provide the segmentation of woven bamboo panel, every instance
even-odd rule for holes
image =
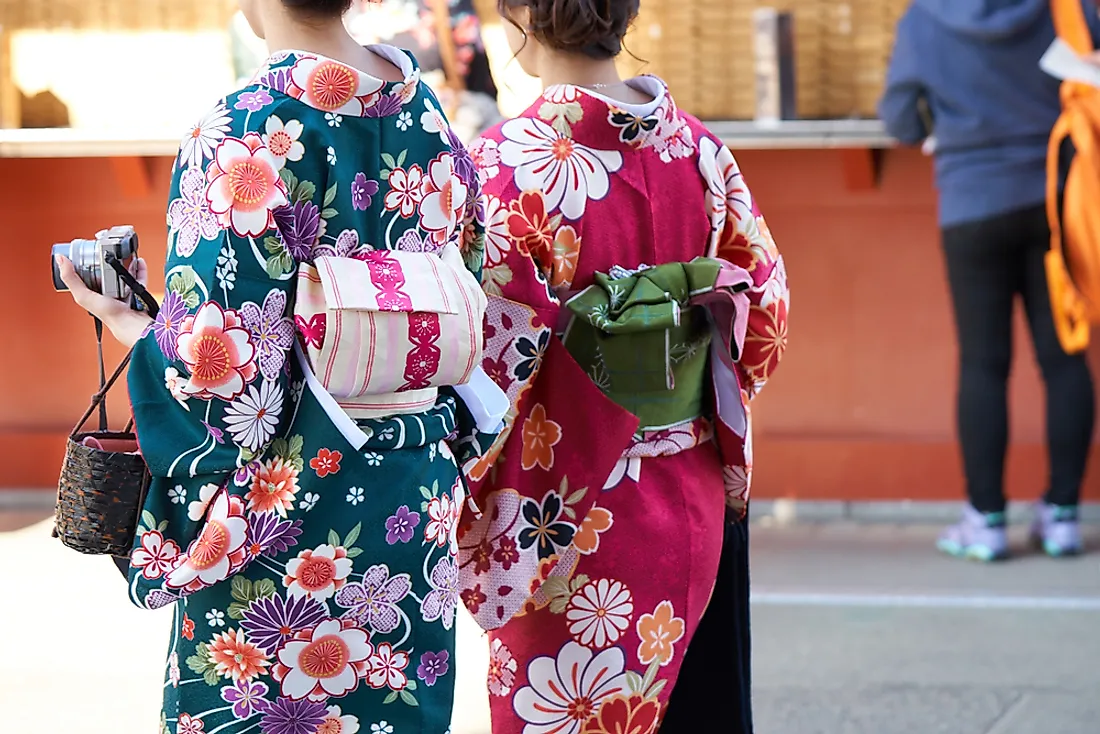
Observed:
[[[704,119],[751,119],[755,112],[752,14],[758,8],[772,8],[793,13],[795,41],[795,68],[798,116],[805,119],[873,117],[889,60],[896,23],[910,0],[652,0],[642,0],[641,13],[625,43],[629,51],[620,62],[625,73],[649,72],[665,78],[682,108]]]
[[[13,30],[29,29],[42,30],[173,30],[183,31],[227,28],[231,18],[238,8],[237,0],[0,0],[0,25]]]

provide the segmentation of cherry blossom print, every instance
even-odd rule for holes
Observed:
[[[398,543],[407,543],[411,541],[420,522],[420,513],[413,511],[406,505],[402,505],[395,513],[386,520],[385,525],[387,530],[386,541],[388,545],[394,545]]]
[[[671,602],[662,600],[652,614],[643,614],[638,620],[636,627],[637,634],[641,641],[637,652],[639,663],[647,666],[656,661],[663,666],[668,664],[673,658],[675,644],[683,638],[685,631],[685,621],[675,616]]]
[[[303,101],[322,111],[351,116],[362,116],[369,106],[373,106],[377,100],[376,96],[384,82],[372,78],[350,67],[328,59],[304,56],[296,62],[291,71],[291,78]]]
[[[553,245],[550,268],[548,275],[551,286],[556,289],[568,289],[572,284],[576,271],[577,261],[581,245],[581,238],[573,227],[566,225],[556,231]]]
[[[181,679],[181,671],[179,667],[179,660],[178,653],[174,651],[169,655],[168,664],[168,678],[173,687],[177,687]]]
[[[405,80],[394,87],[392,94],[398,98],[402,105],[407,104],[415,98],[421,77],[421,72],[419,68],[416,68],[407,76]]]
[[[500,174],[500,155],[498,145],[495,141],[484,138],[480,138],[471,143],[468,149],[469,154],[477,170],[478,182],[483,185]]]
[[[243,630],[231,629],[223,633],[216,634],[208,646],[211,661],[215,664],[216,672],[226,678],[231,678],[235,681],[248,681],[265,674],[270,664],[266,654],[259,648],[247,640]]]
[[[429,519],[424,531],[424,537],[427,542],[434,542],[440,547],[447,546],[454,525],[456,513],[450,495],[444,494],[442,496],[433,498],[429,502],[427,511]]]
[[[193,717],[185,713],[181,713],[178,718],[176,734],[206,734],[204,730],[205,726],[202,719]]]
[[[613,515],[609,510],[599,507],[593,507],[585,516],[573,540],[574,545],[579,552],[586,555],[594,553],[599,549],[601,535],[613,526]]]
[[[334,599],[336,604],[348,610],[341,618],[353,620],[359,627],[370,628],[375,634],[389,634],[398,628],[402,618],[398,605],[412,591],[412,583],[409,574],[399,574],[392,577],[386,565],[376,565],[369,568],[364,574],[362,583],[350,583],[339,590]]]
[[[349,714],[343,714],[340,706],[335,705],[327,707],[326,717],[314,734],[358,734],[360,727],[359,719],[355,715]]]
[[[285,123],[277,116],[271,114],[265,124],[265,132],[262,137],[263,143],[268,149],[276,162],[277,170],[282,170],[288,161],[295,162],[301,161],[305,153],[305,146],[300,140],[305,128],[299,120],[291,120]]]
[[[506,696],[510,694],[514,684],[517,667],[517,662],[508,648],[500,638],[493,638],[490,647],[490,659],[488,671],[488,688],[491,695],[496,696]]]
[[[338,473],[340,469],[340,463],[343,457],[341,452],[330,450],[326,448],[321,448],[317,456],[310,460],[309,466],[317,473],[318,478],[323,478],[330,475],[334,475]]]
[[[211,502],[220,489],[218,484],[207,484],[200,488],[198,499],[191,502],[188,506],[188,519],[193,522],[198,522],[204,517]]]
[[[277,161],[258,135],[250,132],[244,139],[228,138],[221,142],[215,152],[215,159],[205,173],[209,182],[206,192],[211,211],[220,218],[222,225],[232,229],[239,237],[259,237],[274,226],[273,211],[289,203],[287,187],[279,175]]]
[[[139,546],[133,550],[130,556],[130,562],[133,567],[141,570],[144,578],[150,580],[158,579],[171,571],[180,553],[180,549],[176,542],[170,539],[166,540],[160,532],[154,530],[143,533],[140,538]]]
[[[459,598],[459,582],[458,567],[451,558],[443,557],[437,563],[431,573],[429,580],[433,590],[424,598],[421,610],[422,618],[427,622],[433,622],[441,619],[445,629],[450,630],[453,624]]]
[[[446,241],[456,229],[461,220],[467,204],[468,186],[460,180],[455,171],[455,157],[449,153],[443,153],[429,164],[424,183],[424,196],[419,206],[420,226],[436,236],[437,241]]]
[[[266,106],[271,104],[274,100],[272,96],[264,89],[242,92],[238,97],[237,101],[234,105],[234,109],[251,112],[258,112]]]
[[[570,597],[565,612],[569,630],[576,641],[587,647],[602,649],[616,643],[631,626],[634,611],[633,598],[629,589],[622,582],[606,579],[600,579],[585,585]]]
[[[500,131],[505,139],[499,147],[502,162],[513,169],[515,185],[521,191],[543,191],[546,201],[546,208],[550,213],[559,210],[567,219],[576,220],[584,214],[589,200],[600,200],[606,196],[610,187],[610,174],[617,172],[623,165],[622,154],[617,151],[601,151],[580,144],[542,121],[529,118],[519,118],[505,122]]]
[[[165,368],[165,387],[176,401],[177,400],[186,410],[187,408],[186,403],[188,396],[184,394],[182,389],[186,381],[173,366]]]
[[[577,528],[565,519],[564,504],[560,495],[553,491],[547,492],[540,503],[533,499],[524,500],[522,507],[522,523],[517,537],[520,548],[527,549],[537,545],[539,559],[547,559],[570,545]]]
[[[213,157],[215,148],[230,133],[232,120],[229,110],[224,103],[219,103],[215,108],[198,121],[181,143],[179,158],[179,166],[201,167],[205,160]]]
[[[392,645],[388,642],[379,644],[374,654],[370,657],[369,666],[369,671],[366,676],[366,681],[371,688],[378,689],[388,688],[394,691],[404,690],[408,685],[408,678],[404,671],[411,661],[408,652],[393,649]]]
[[[243,393],[246,386],[254,380],[258,371],[255,360],[256,350],[249,331],[245,328],[238,312],[224,309],[219,303],[211,301],[202,305],[194,316],[189,316],[183,321],[176,345],[177,353],[188,369],[191,377],[182,389],[184,393],[203,399],[219,398],[230,402]]]
[[[390,173],[388,178],[389,190],[384,198],[384,205],[387,211],[399,211],[402,218],[411,218],[423,200],[426,181],[423,170],[418,164],[414,164],[407,169],[396,167]]]
[[[369,180],[365,173],[360,172],[356,174],[352,184],[352,200],[353,208],[358,211],[366,211],[370,206],[372,202],[372,197],[378,193],[379,189],[379,185],[377,181]]]
[[[268,380],[274,380],[279,378],[288,353],[293,347],[295,330],[293,321],[286,315],[287,307],[287,293],[282,290],[274,289],[267,292],[262,307],[254,302],[245,302],[239,311],[244,327],[251,333],[251,340],[258,353],[257,361],[261,372]]]
[[[345,548],[327,544],[323,544],[312,550],[304,550],[295,558],[287,562],[285,576],[283,581],[290,595],[295,597],[309,596],[319,601],[324,601],[330,598],[345,585],[352,568],[352,561],[348,558]]]
[[[217,216],[213,214],[205,195],[206,187],[206,177],[200,168],[189,168],[181,174],[179,182],[180,196],[169,204],[168,213],[170,233],[175,235],[175,253],[183,259],[192,255],[201,240],[215,240],[222,230]]]
[[[547,215],[545,200],[542,193],[537,191],[528,191],[520,194],[517,200],[510,203],[505,222],[509,238],[521,253],[530,254],[544,272],[549,271],[555,231],[560,225],[561,215],[551,217]]]
[[[220,694],[222,699],[233,706],[233,714],[238,719],[248,719],[255,713],[263,711],[267,703],[265,697],[269,691],[268,685],[262,681],[248,680],[242,678],[235,681],[234,685],[222,687]]]
[[[619,695],[606,699],[600,707],[597,714],[585,724],[582,734],[652,734],[657,731],[662,709],[661,703],[656,698],[645,698],[641,693],[632,693],[628,695]]]
[[[583,726],[598,710],[605,700],[621,695],[629,694],[625,670],[625,660],[621,648],[610,648],[596,654],[591,650],[574,642],[567,642],[556,658],[543,656],[534,658],[527,667],[528,684],[515,693],[512,705],[517,716],[529,725],[524,731],[528,734],[579,734]]]
[[[192,641],[194,638],[195,622],[184,613],[181,625],[181,636],[188,641]]]
[[[188,548],[181,563],[167,576],[166,585],[170,588],[190,588],[193,583],[198,588],[213,585],[229,577],[233,563],[230,558],[240,552],[246,542],[248,525],[243,512],[243,504],[231,503],[229,494],[221,489],[210,506],[199,536]]]
[[[276,457],[260,464],[253,476],[251,486],[245,498],[248,510],[259,513],[274,512],[283,518],[287,517],[287,512],[293,510],[299,486],[298,481],[299,473],[295,465],[281,457]]]
[[[425,112],[421,114],[420,121],[421,126],[425,132],[432,134],[438,134],[443,143],[449,144],[449,140],[448,133],[450,128],[445,115],[432,103],[431,99],[425,98],[424,103],[426,108]]]
[[[279,682],[282,695],[294,700],[307,699],[322,703],[329,698],[346,695],[357,688],[359,679],[365,675],[374,650],[367,632],[354,626],[352,622],[327,619],[311,630],[300,632],[282,647],[277,654],[278,663],[271,668],[274,679]]]
[[[537,466],[546,471],[550,470],[554,463],[554,447],[562,440],[562,433],[561,426],[547,417],[545,407],[541,404],[536,404],[532,409],[530,415],[525,419],[522,431],[523,444],[522,461],[522,469],[531,470]]]
[[[449,660],[450,654],[446,649],[437,653],[428,651],[422,654],[420,662],[417,668],[417,677],[430,687],[435,685],[438,680],[445,677],[449,671]]]

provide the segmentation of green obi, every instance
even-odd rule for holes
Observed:
[[[706,310],[689,304],[693,297],[713,290],[721,267],[716,259],[698,258],[690,262],[661,265],[632,274],[627,271],[595,274],[595,283],[565,303],[572,316],[563,339],[565,347],[596,384],[619,405],[639,417],[641,430],[657,430],[701,416],[711,330]]]

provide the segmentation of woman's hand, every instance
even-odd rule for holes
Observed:
[[[93,291],[85,285],[69,259],[63,256],[56,257],[61,279],[68,288],[75,302],[104,323],[118,341],[128,348],[133,347],[142,336],[152,320],[146,313],[132,310],[127,302],[118,301]],[[144,260],[138,257],[131,272],[142,285],[148,285],[148,270]]]

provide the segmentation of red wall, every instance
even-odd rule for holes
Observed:
[[[756,497],[799,497],[817,499],[954,499],[963,491],[952,423],[956,349],[935,219],[935,201],[928,160],[913,151],[892,151],[886,154],[879,188],[855,193],[846,187],[838,151],[748,151],[737,155],[785,258],[793,292],[789,350],[780,370],[756,403]],[[0,337],[5,348],[0,367],[0,446],[8,468],[0,476],[0,487],[50,487],[55,480],[64,437],[96,388],[92,324],[65,296],[53,293],[48,272],[48,246],[118,223],[134,224],[142,235],[144,252],[155,269],[162,263],[165,203],[170,160],[151,161],[153,191],[124,196],[108,160],[0,160],[0,244],[7,262],[5,283],[0,288]],[[1029,343],[1021,321],[1012,391],[1012,449],[1008,475],[1011,496],[1029,498],[1042,490],[1045,474],[1042,395]],[[1100,501],[1100,446],[1085,490],[1091,499]],[[1094,364],[1100,364],[1100,347],[1093,350]]]

